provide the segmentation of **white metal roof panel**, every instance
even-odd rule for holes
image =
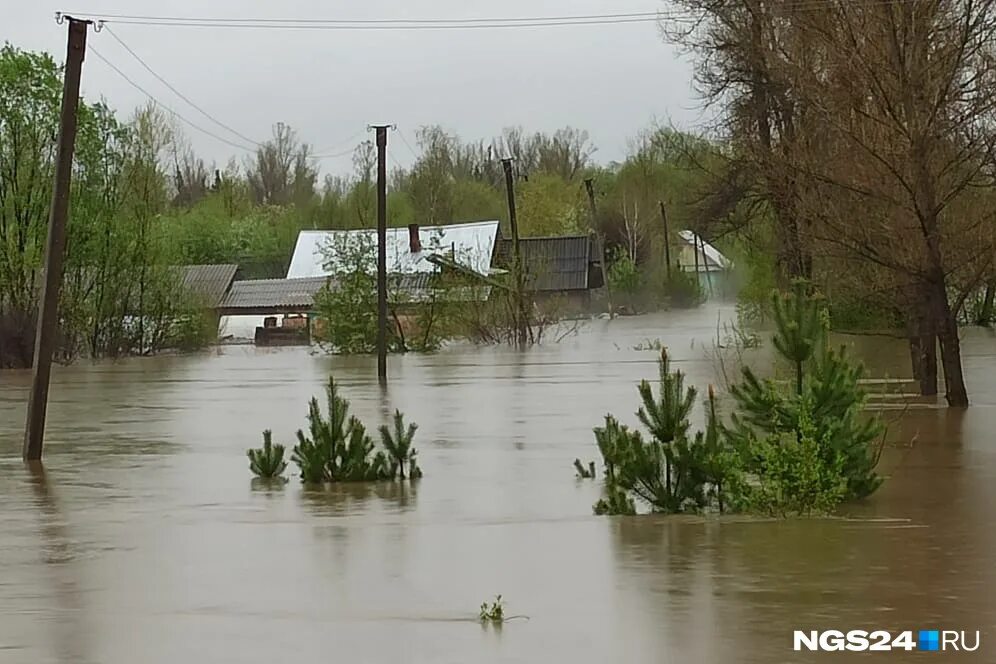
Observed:
[[[499,224],[497,220],[470,223],[421,227],[419,232],[422,251],[415,253],[410,252],[408,227],[387,228],[387,263],[389,272],[400,273],[431,272],[435,266],[425,258],[430,254],[454,251],[458,262],[482,274],[489,274]],[[298,278],[324,276],[334,272],[334,252],[327,251],[338,241],[364,241],[376,246],[376,231],[372,229],[357,230],[307,231],[300,232],[286,278]]]

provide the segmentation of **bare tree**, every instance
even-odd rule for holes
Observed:
[[[300,142],[295,131],[282,122],[274,126],[272,138],[258,148],[254,157],[246,162],[246,174],[253,196],[258,203],[280,205],[305,203],[313,197],[317,174],[311,155],[311,145]]]
[[[991,187],[994,132],[996,0],[907,0],[895,3],[859,3],[837,0],[818,3],[766,3],[759,0],[683,0],[682,5],[698,12],[702,20],[691,30],[674,33],[699,54],[698,78],[709,102],[721,105],[735,149],[750,166],[772,214],[782,250],[796,266],[791,272],[811,276],[814,255],[839,266],[853,260],[876,266],[907,313],[916,373],[927,393],[937,377],[930,355],[939,340],[949,405],[967,406],[956,320],[965,298],[991,273],[994,246],[992,208],[974,201],[980,188]]]

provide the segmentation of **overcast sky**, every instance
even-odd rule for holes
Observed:
[[[364,136],[353,138],[371,122],[395,123],[413,146],[416,128],[437,123],[469,140],[493,136],[512,124],[546,132],[567,125],[588,130],[597,149],[596,160],[606,162],[624,157],[628,139],[655,120],[692,128],[701,114],[690,86],[690,65],[662,40],[654,23],[531,28],[510,30],[378,31],[255,30],[111,25],[114,32],[168,82],[213,116],[250,138],[264,141],[277,121],[289,124],[320,153],[344,151]],[[0,38],[24,49],[51,51],[61,63],[65,54],[65,28],[52,20],[57,9],[95,17],[109,13],[206,17],[360,19],[414,19],[573,15],[652,11],[667,7],[659,0],[507,0],[501,4],[451,0],[366,0],[362,4],[313,0],[218,0],[208,3],[198,0],[73,0],[71,5],[45,0],[1,0]],[[107,34],[91,34],[89,43],[152,95],[198,125],[238,142],[170,92]],[[121,115],[127,115],[146,98],[91,53],[83,68],[83,94],[90,100],[104,97]],[[223,162],[246,153],[185,126],[195,150],[209,161]],[[413,154],[395,134],[388,147],[396,163],[409,164]],[[350,169],[350,156],[322,159],[322,172],[340,173]]]

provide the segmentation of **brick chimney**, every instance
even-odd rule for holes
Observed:
[[[418,224],[408,224],[409,238],[409,247],[411,253],[418,253],[422,251],[419,233],[419,228]]]

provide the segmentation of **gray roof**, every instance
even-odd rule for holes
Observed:
[[[311,277],[313,278],[251,280],[234,282],[228,293],[218,306],[225,311],[248,311],[262,309],[279,310],[283,309],[294,310],[307,309],[312,306],[314,296],[328,281],[328,277]]]
[[[236,281],[217,308],[222,315],[266,315],[276,313],[306,313],[313,308],[315,295],[328,283],[332,283],[334,279],[324,276],[316,277]],[[394,302],[415,303],[429,301],[434,295],[445,301],[458,301],[468,299],[486,299],[490,289],[451,288],[435,290],[432,281],[434,275],[427,273],[389,275],[389,295]]]
[[[183,272],[182,283],[185,291],[203,300],[205,306],[213,308],[219,304],[232,285],[238,266],[234,264],[210,264],[208,265],[187,265],[180,268]]]
[[[588,280],[592,249],[591,237],[585,235],[533,238],[520,238],[520,249],[525,269],[527,286],[536,291],[558,291],[585,290],[589,288]],[[503,267],[510,267],[513,251],[513,241],[503,237],[500,242],[495,260],[496,264]]]

